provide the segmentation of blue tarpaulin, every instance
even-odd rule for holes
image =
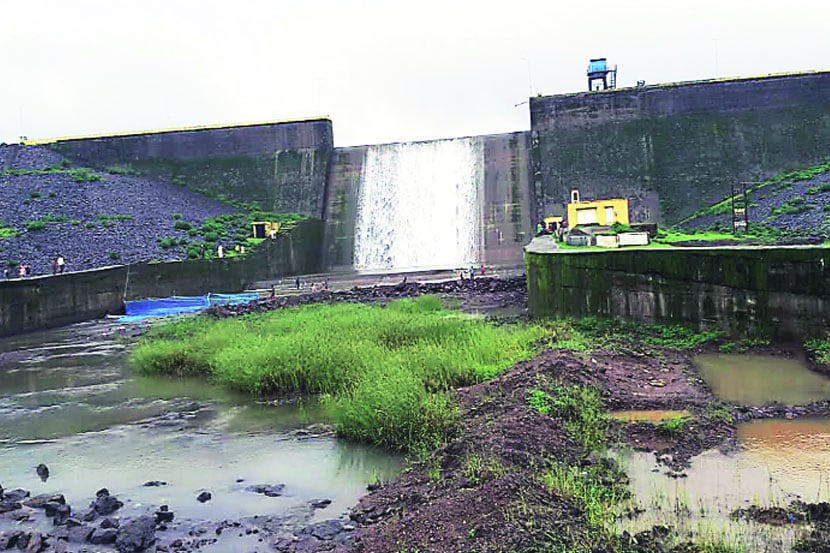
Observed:
[[[222,294],[210,293],[202,296],[177,296],[165,298],[137,300],[126,303],[126,315],[119,318],[119,322],[128,322],[139,321],[147,318],[164,317],[186,313],[193,313],[214,305],[223,305],[247,303],[259,299],[260,295],[256,293]]]

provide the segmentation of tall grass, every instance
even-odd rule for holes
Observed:
[[[455,433],[459,410],[446,394],[449,389],[490,379],[519,361],[534,355],[534,345],[546,332],[539,326],[499,326],[455,312],[444,310],[436,297],[426,296],[394,302],[385,307],[359,304],[312,305],[230,319],[187,318],[153,329],[132,352],[132,364],[143,374],[204,375],[226,386],[257,395],[292,393],[322,394],[329,416],[341,435],[394,449],[407,450],[433,447]]]

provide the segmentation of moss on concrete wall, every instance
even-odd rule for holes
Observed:
[[[126,166],[142,174],[160,177],[211,195],[255,204],[264,210],[302,213],[319,219],[323,216],[326,180],[330,156],[333,150],[332,124],[328,119],[307,121],[243,126],[212,129],[188,130],[120,136],[75,139],[59,141],[50,146],[73,161],[105,170],[112,165]]]
[[[819,162],[830,156],[830,71],[765,78],[694,83],[546,97],[530,98],[531,123],[537,174],[535,215],[552,214],[562,209],[571,188],[579,188],[583,198],[629,197],[634,221],[673,222],[730,194],[732,183],[759,180],[787,169]]]
[[[525,253],[529,309],[532,316],[608,316],[639,320],[687,324],[700,328],[720,328],[736,335],[762,335],[784,340],[824,334],[830,323],[830,248],[712,248],[708,249],[639,249],[598,252]]]

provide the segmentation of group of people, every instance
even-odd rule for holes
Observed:
[[[558,225],[554,223],[547,223],[543,222],[537,223],[535,236],[539,236],[548,235],[554,236],[557,240],[561,241],[563,237],[565,227],[565,223]]]
[[[476,270],[472,264],[466,271],[468,277],[471,281],[475,278]],[[486,272],[486,268],[482,263],[478,270],[480,276],[485,276]],[[460,280],[465,280],[465,270],[461,270],[459,273]]]
[[[52,260],[51,265],[52,274],[54,275],[59,273],[63,273],[65,269],[66,264],[65,259],[62,255],[58,255],[57,257]]]
[[[13,267],[5,267],[3,271],[3,278],[7,279],[12,277],[15,272],[19,278],[26,278],[32,275],[31,267],[28,263],[22,262],[15,268]],[[59,255],[50,261],[52,275],[63,273],[65,271],[66,263],[64,256]]]

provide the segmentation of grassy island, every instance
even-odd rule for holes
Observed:
[[[257,395],[300,394],[320,395],[340,435],[398,450],[432,449],[457,431],[458,409],[445,393],[452,388],[486,381],[535,353],[534,343],[546,333],[540,326],[495,325],[482,319],[443,309],[435,296],[422,296],[416,299],[403,299],[384,306],[358,304],[312,305],[229,319],[191,317],[156,327],[135,349],[131,360],[144,374],[203,375],[232,388]]]

